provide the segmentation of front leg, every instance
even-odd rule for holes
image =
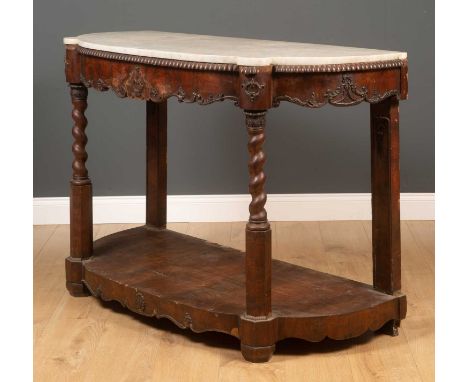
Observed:
[[[265,111],[245,111],[246,122],[249,139],[248,143],[249,159],[249,189],[252,199],[249,208],[250,216],[246,228],[246,313],[241,319],[240,327],[241,341],[241,350],[245,359],[251,362],[265,362],[270,359],[275,349],[276,335],[276,322],[272,316],[271,295],[271,231],[265,207],[267,197],[264,189],[265,179],[263,168],[265,161],[265,155],[263,151],[263,145],[265,138]]]
[[[92,255],[93,248],[92,235],[93,235],[92,216],[92,186],[85,163],[88,156],[85,148],[87,141],[87,137],[85,133],[85,129],[87,125],[87,120],[84,113],[87,107],[87,98],[88,92],[86,87],[81,84],[70,84],[71,96],[73,107],[72,116],[74,123],[72,130],[74,141],[72,147],[74,158],[72,165],[73,174],[70,184],[70,255],[66,260],[66,286],[71,295],[76,296],[85,296],[90,294],[82,282],[82,261]]]

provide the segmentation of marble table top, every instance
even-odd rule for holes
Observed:
[[[401,52],[328,45],[249,39],[151,31],[134,31],[130,32],[114,32],[86,34],[75,37],[64,37],[64,44],[76,44],[84,48],[132,55],[189,61],[212,63],[224,63],[248,66],[285,65],[317,65],[377,62],[406,59],[407,53]]]

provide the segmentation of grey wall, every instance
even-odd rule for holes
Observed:
[[[409,100],[401,103],[401,192],[434,192],[434,5],[432,0],[291,0],[287,1],[267,0],[226,1],[214,0],[181,1],[127,0],[40,0],[34,4],[34,196],[67,196],[71,170],[71,134],[70,101],[64,78],[62,37],[94,32],[125,30],[156,30],[345,45],[407,51],[409,55]],[[326,107],[312,110],[283,102],[282,107],[269,111],[267,123],[267,192],[272,193],[370,192],[369,106],[364,104],[351,108]],[[247,193],[247,162],[246,137],[242,113],[228,101],[206,107],[179,104],[172,99],[169,104],[169,194],[202,194]],[[88,113],[88,167],[94,186],[94,195],[143,195],[145,182],[144,170],[145,102],[118,99],[114,94],[90,91]]]

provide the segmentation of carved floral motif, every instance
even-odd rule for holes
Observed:
[[[196,329],[194,329],[194,324],[192,316],[189,312],[185,312],[184,317],[177,317],[164,309],[160,310],[160,306],[156,305],[151,307],[152,303],[147,304],[142,293],[135,289],[135,298],[132,304],[125,299],[121,299],[117,298],[112,294],[103,293],[102,287],[100,284],[94,289],[87,281],[83,280],[83,282],[92,295],[99,298],[104,301],[118,301],[122,306],[140,314],[150,317],[162,318],[164,317],[169,319],[182,329],[191,329],[197,332],[217,330],[210,327],[199,327],[198,324]],[[148,304],[150,308],[148,310]]]
[[[241,85],[251,102],[253,102],[260,94],[263,89],[264,89],[265,85],[258,82],[257,82],[253,76],[250,76]]]
[[[399,96],[400,94],[401,93],[397,90],[395,89],[384,92],[383,94],[379,94],[374,90],[371,95],[366,96],[366,101],[370,103],[377,103],[382,101],[383,100],[392,96]]]
[[[191,327],[192,323],[192,319],[190,314],[187,311],[184,316],[184,325],[186,328]]]
[[[138,98],[142,97],[143,93],[147,88],[151,88],[149,84],[145,79],[143,75],[139,66],[135,66],[130,72],[127,79],[124,82],[124,87],[126,91],[127,96],[131,98]]]
[[[156,102],[160,102],[171,97],[176,97],[179,102],[190,103],[196,103],[200,105],[207,105],[216,102],[220,102],[229,99],[235,101],[236,106],[238,102],[237,97],[229,95],[219,94],[210,94],[203,96],[197,88],[188,93],[181,85],[176,92],[163,94],[147,80],[140,66],[135,66],[128,74],[116,79],[106,81],[100,78],[94,81],[89,79],[82,75],[81,82],[84,86],[94,88],[99,91],[104,91],[112,89],[117,96],[121,98],[125,97],[149,100]]]
[[[145,309],[146,305],[144,295],[140,292],[137,291],[135,295],[135,304],[138,311],[143,312]]]
[[[342,81],[340,85],[334,90],[329,90],[325,93],[325,97],[330,104],[338,106],[353,105],[360,103],[366,99],[367,94],[368,90],[365,86],[359,87],[354,83],[353,78],[350,74],[344,74],[342,77]]]
[[[389,97],[399,95],[399,91],[395,89],[389,90],[380,95],[376,90],[369,94],[368,88],[364,86],[357,86],[351,74],[343,74],[341,82],[334,90],[328,89],[319,100],[315,92],[312,92],[309,98],[303,100],[297,97],[292,97],[288,95],[276,96],[273,101],[273,106],[277,107],[281,101],[286,101],[298,104],[298,105],[313,108],[318,108],[323,106],[328,103],[337,106],[350,106],[358,104],[364,101],[371,103],[377,103]]]
[[[273,101],[273,105],[274,107],[278,107],[280,103],[280,101],[286,101],[294,103],[299,105],[302,106],[313,108],[318,108],[325,105],[327,103],[325,102],[321,102],[317,101],[315,92],[312,92],[310,98],[303,100],[300,99],[296,97],[292,97],[287,95],[281,96],[277,96]]]

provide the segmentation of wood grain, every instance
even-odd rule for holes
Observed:
[[[68,226],[35,226],[34,305],[34,372],[36,381],[66,380],[71,381],[102,381],[104,366],[109,376],[116,381],[279,381],[308,381],[312,380],[341,381],[434,381],[434,222],[402,222],[402,268],[403,290],[408,296],[408,316],[402,323],[399,337],[371,334],[352,340],[312,343],[291,339],[278,342],[275,355],[268,364],[251,364],[242,360],[237,339],[217,333],[195,334],[179,329],[168,320],[155,320],[128,313],[117,304],[103,303],[93,298],[72,298],[63,288],[63,257],[69,250]],[[279,259],[362,281],[369,281],[371,265],[370,222],[272,222],[273,233],[272,248],[273,258]],[[239,249],[244,250],[244,223],[183,223],[168,224],[168,228]],[[94,228],[94,239],[130,227],[134,225],[101,225]],[[339,259],[339,265],[333,269],[335,259]]]
[[[87,108],[88,89],[82,85],[70,83],[70,91],[73,108],[72,111],[72,116],[74,123],[72,130],[74,141],[72,146],[72,150],[74,158],[72,164],[72,178],[70,182],[70,256],[65,259],[66,273],[66,286],[70,293],[75,296],[86,296],[88,293],[81,282],[82,278],[82,260],[92,255],[93,243],[92,190],[92,183],[88,176],[88,171],[86,165],[88,155],[86,151],[86,145],[88,140],[85,131],[87,124],[87,119],[84,112]]]
[[[406,316],[406,298],[401,292],[401,266],[400,245],[398,100],[407,97],[407,62],[346,65],[327,68],[258,66],[220,67],[216,65],[202,65],[93,51],[68,44],[65,56],[65,77],[70,86],[73,106],[73,174],[70,198],[70,255],[66,260],[66,287],[73,296],[93,295],[107,301],[112,300],[144,316],[169,318],[180,327],[200,331],[214,330],[230,334],[240,339],[242,356],[250,362],[267,362],[274,352],[276,341],[290,337],[319,341],[324,338],[347,339],[363,334],[367,330],[381,330],[397,336],[399,323]],[[272,232],[267,218],[264,163],[265,111],[285,101],[312,108],[330,105],[342,107],[367,102],[371,105],[371,149],[373,230],[373,287],[272,259]],[[230,100],[244,110],[248,135],[250,213],[245,232],[245,253],[195,239],[166,230],[167,168],[167,98],[175,97],[179,102],[203,105]],[[111,90],[119,97],[147,100],[147,183],[146,226],[98,240],[93,252],[92,213],[92,188],[86,165],[86,111],[88,88],[104,91]],[[342,264],[337,257],[329,268]]]
[[[372,211],[373,263],[373,284],[375,288],[390,294],[399,292],[401,288],[401,248],[400,225],[400,167],[399,158],[400,154],[399,143],[399,103],[397,97],[391,97],[380,103],[371,105],[371,165]]]
[[[91,55],[89,50],[84,51],[73,45],[66,45],[66,78],[69,83],[81,82],[87,87],[91,87],[99,91],[112,90],[117,96],[134,98],[159,102],[174,96],[180,102],[196,103],[203,105],[230,100],[236,105],[245,110],[264,110],[285,101],[313,108],[322,107],[327,104],[338,106],[354,105],[362,102],[377,103],[395,95],[400,99],[407,99],[407,68],[406,61],[393,65],[365,66],[358,70],[359,64],[354,67],[328,65],[321,70],[315,70],[302,66],[290,66],[275,70],[273,66],[246,67],[241,66],[235,71],[216,70],[216,65],[201,64],[198,68],[195,62],[179,65],[166,65],[170,60],[161,60],[151,64],[145,57],[131,56],[131,60],[126,60],[126,55],[114,54],[98,51],[96,55]]]
[[[165,229],[167,221],[167,101],[156,103],[147,100],[146,105],[146,150],[147,154],[146,167],[146,224]]]
[[[370,329],[375,331],[390,320],[404,318],[404,311],[400,311],[400,304],[405,303],[404,299],[376,291],[371,286],[276,260],[272,264],[272,316],[250,324],[249,318],[244,323],[245,301],[245,254],[239,251],[168,230],[145,227],[132,228],[94,241],[94,256],[84,261],[83,279],[88,289],[95,295],[105,300],[114,300],[142,315],[169,318],[182,328],[189,327],[196,332],[211,330],[223,332],[243,339],[252,335],[253,325],[260,325],[260,331],[266,330],[260,338],[254,337],[259,343],[258,347],[268,346],[283,338],[294,337],[318,342],[327,336],[336,339],[344,339],[357,336]],[[341,319],[347,325],[336,325]],[[258,322],[265,322],[264,329]]]

